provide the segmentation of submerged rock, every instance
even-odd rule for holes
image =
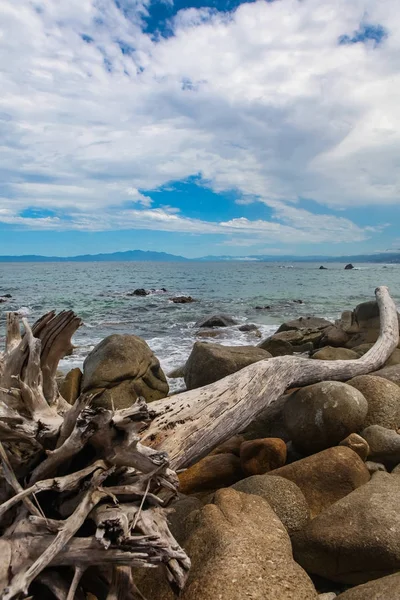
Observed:
[[[232,326],[238,324],[233,318],[228,315],[222,314],[217,314],[219,315],[214,315],[197,322],[194,326],[201,328],[224,327]]]
[[[95,400],[96,404],[107,407],[124,408],[129,407],[140,396],[144,397],[148,402],[166,397],[169,390],[168,384],[159,362],[145,341],[139,337],[127,334],[114,334],[106,338],[96,346],[84,361],[81,389],[85,392],[102,392]]]
[[[350,263],[348,264],[343,268],[346,270],[350,270],[356,268]]]
[[[178,304],[183,304],[195,302],[195,300],[193,297],[189,296],[179,296],[175,297],[171,297],[170,299],[173,303]]]
[[[225,346],[213,343],[196,342],[186,364],[185,373],[185,382],[188,389],[198,388],[218,380],[256,362],[270,358],[272,357],[268,352],[254,346]]]
[[[130,292],[126,295],[131,296],[146,296],[150,294],[150,291],[146,290],[143,288],[138,288],[140,289],[136,289],[132,292]]]

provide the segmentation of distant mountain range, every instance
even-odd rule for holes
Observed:
[[[15,256],[0,256],[0,262],[114,262],[129,261],[182,262],[205,261],[224,261],[279,262],[313,262],[330,263],[334,262],[349,263],[400,263],[400,252],[395,252],[391,253],[387,252],[368,255],[334,256],[299,256],[287,255],[283,256],[257,255],[251,255],[239,257],[227,256],[209,256],[193,259],[161,252],[149,251],[133,250],[131,251],[96,254],[92,255],[90,254],[66,257],[31,255]]]

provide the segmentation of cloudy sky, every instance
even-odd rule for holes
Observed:
[[[38,253],[63,255],[135,249],[160,250],[188,256],[211,254],[347,254],[400,248],[400,11],[398,0],[263,0],[240,4],[238,0],[17,0],[0,0],[0,254]]]

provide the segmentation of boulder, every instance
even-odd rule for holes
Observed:
[[[400,480],[398,476],[386,473],[376,472],[370,481],[329,507],[292,538],[295,558],[302,566],[310,572],[334,581],[350,584],[360,584],[384,576],[400,570],[400,513],[399,509],[400,497]]]
[[[143,288],[139,288],[137,289],[136,289],[132,292],[130,292],[126,295],[131,296],[146,296],[150,294],[150,291],[146,290]]]
[[[248,323],[238,327],[238,330],[242,332],[254,332],[255,335],[260,336],[261,336],[261,334],[258,328],[255,324],[248,324]]]
[[[322,265],[319,267],[319,270],[327,270],[327,267],[326,267]]]
[[[232,489],[217,491],[213,504],[208,504],[200,511],[193,512],[188,520],[191,533],[186,542],[185,548],[192,561],[192,566],[186,586],[180,595],[180,600],[241,600],[248,598],[254,600],[317,600],[318,596],[309,577],[293,560],[290,539],[284,527],[268,503],[261,497],[241,493]],[[135,577],[135,583],[145,597],[154,600],[172,600],[176,597],[161,577],[160,570],[142,569],[139,578]]]
[[[368,443],[365,439],[356,433],[352,433],[339,443],[340,446],[346,446],[350,448],[359,455],[362,460],[365,462],[369,454],[370,450]]]
[[[392,474],[399,475],[400,475],[400,464],[399,464],[392,470]]]
[[[358,346],[353,347],[352,350],[357,353],[359,357],[360,357],[367,353],[374,345],[374,343],[363,343],[365,344],[361,344]]]
[[[386,362],[384,366],[387,367],[400,365],[400,349],[396,348]]]
[[[378,425],[389,428],[395,429],[400,426],[400,387],[388,380],[375,375],[364,375],[358,376],[348,381],[347,384],[361,392],[368,404],[368,412],[365,420],[364,427],[371,425]]]
[[[308,454],[319,451],[337,444],[351,433],[358,431],[363,427],[368,409],[368,404],[361,392],[344,383],[331,381],[325,381],[301,388],[289,395],[284,407],[284,417],[286,426],[293,443],[301,452]]]
[[[400,600],[400,572],[368,582],[352,588],[337,596],[337,600]]]
[[[349,264],[348,264],[343,268],[346,270],[351,270],[355,268],[350,262]]]
[[[59,388],[60,394],[65,400],[71,404],[73,404],[80,394],[81,385],[82,377],[82,372],[79,368],[75,368],[67,373]]]
[[[157,359],[145,341],[139,337],[127,334],[115,334],[106,338],[96,346],[84,361],[81,389],[85,392],[93,392],[102,391],[101,395],[95,398],[95,404],[107,407],[124,408],[129,407],[140,396],[144,397],[148,402],[166,397],[169,390],[168,383]]]
[[[240,461],[242,469],[246,476],[255,475],[260,475],[284,465],[286,460],[287,451],[285,442],[278,438],[266,438],[262,439],[256,439],[243,442],[240,448]]]
[[[355,360],[359,358],[359,356],[357,353],[350,349],[338,347],[332,347],[327,345],[316,352],[312,356],[313,359],[322,360]]]
[[[336,446],[300,460],[270,472],[266,476],[280,476],[288,479],[296,483],[305,496],[311,511],[311,517],[314,517],[331,505],[369,481],[370,475],[366,466],[359,456],[349,448],[341,446]]]
[[[176,304],[183,304],[195,302],[195,300],[193,297],[189,296],[178,296],[174,297],[171,297],[170,300],[171,301]]]
[[[348,334],[342,329],[336,325],[331,325],[325,328],[324,328],[322,337],[319,343],[320,347],[326,346],[337,347],[341,347],[345,346],[348,342],[350,338]]]
[[[394,466],[400,463],[400,434],[393,430],[377,425],[372,425],[362,430],[361,435],[367,442],[370,448],[368,458],[373,461],[382,463],[387,466]]]
[[[393,382],[400,387],[400,365],[394,365],[396,366],[385,367],[379,370],[372,373],[371,375],[383,378]]]
[[[228,315],[222,314],[213,315],[202,320],[197,322],[194,326],[202,328],[225,327],[231,326],[237,324],[237,323],[233,318]]]
[[[246,439],[257,439],[270,437],[283,439],[286,443],[291,439],[284,421],[283,411],[288,395],[283,395],[276,401],[268,406],[260,413],[257,416],[244,431],[243,434]]]
[[[188,389],[194,389],[216,381],[245,367],[256,362],[270,358],[271,356],[268,352],[254,346],[224,346],[220,344],[196,342],[186,364],[185,373],[185,382]]]
[[[215,448],[209,455],[230,453],[234,454],[239,457],[240,455],[240,450],[241,444],[245,441],[245,437],[242,435],[235,435],[230,438]]]
[[[173,379],[179,378],[183,378],[184,377],[185,367],[186,365],[184,364],[177,367],[167,374],[168,378]]]
[[[202,459],[197,463],[179,474],[179,480],[180,484],[179,489],[182,494],[190,494],[207,492],[229,486],[243,478],[245,476],[241,468],[240,458],[231,453],[209,455]]]
[[[282,477],[276,476],[255,475],[242,480],[234,484],[232,488],[238,491],[249,494],[260,496],[266,500],[273,509],[288,531],[289,535],[301,530],[309,521],[310,517],[310,513],[308,505],[303,493],[297,485],[291,481]]]
[[[380,471],[384,472],[388,472],[386,468],[382,463],[378,463],[373,461],[366,461],[365,464],[371,476],[376,472]]]
[[[202,507],[202,502],[194,496],[187,496],[183,494],[179,494],[179,497],[170,504],[168,508],[171,509],[168,515],[168,520],[170,531],[179,544],[182,545],[187,538],[189,533],[187,525],[187,517],[195,510],[200,510]]]
[[[372,344],[376,342],[379,336],[380,330],[380,325],[379,308],[376,301],[369,301],[358,305],[353,312],[346,311],[342,316],[338,324],[350,335],[350,339],[346,346],[350,348],[364,344]]]
[[[283,323],[277,330],[278,333],[291,330],[311,329],[316,330],[322,330],[332,325],[332,323],[326,319],[322,318],[307,316],[308,317],[303,317]]]
[[[293,353],[293,347],[291,343],[282,339],[278,339],[273,337],[269,337],[258,344],[258,347],[263,349],[269,352],[273,357],[277,356],[292,355]]]

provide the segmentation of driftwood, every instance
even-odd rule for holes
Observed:
[[[175,591],[184,587],[191,561],[174,539],[167,526],[168,503],[177,493],[178,481],[175,471],[194,463],[216,446],[245,427],[288,388],[323,380],[343,380],[375,370],[382,366],[398,343],[399,335],[396,309],[386,287],[375,290],[381,317],[381,334],[373,348],[357,361],[316,361],[295,357],[279,357],[256,363],[214,384],[148,404],[141,398],[128,409],[113,411],[96,406],[91,395],[81,395],[72,407],[60,396],[54,379],[58,363],[70,348],[72,335],[81,322],[72,312],[45,315],[31,328],[23,318],[24,332],[21,336],[18,315],[8,314],[6,349],[0,361],[0,599],[13,600],[29,595],[40,599],[46,589],[60,600],[84,599],[90,593],[100,600],[140,599],[132,578],[131,567],[152,567],[163,564],[167,579]]]

